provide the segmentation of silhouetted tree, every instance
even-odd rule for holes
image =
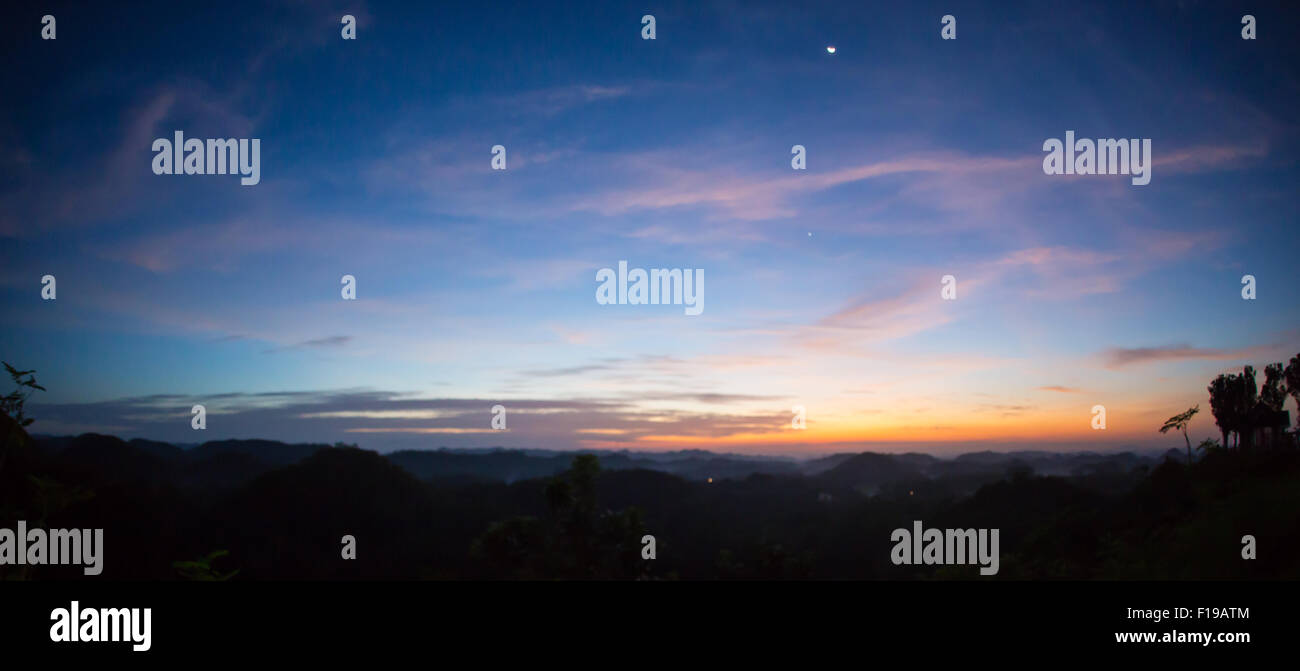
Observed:
[[[1247,364],[1244,368],[1242,375],[1236,378],[1237,382],[1234,388],[1233,399],[1234,411],[1237,418],[1237,445],[1240,450],[1244,444],[1247,449],[1251,446],[1253,434],[1253,427],[1250,422],[1250,416],[1258,401],[1255,369]]]
[[[23,427],[29,426],[35,419],[24,416],[24,406],[25,402],[35,390],[45,391],[45,388],[36,383],[34,376],[34,370],[22,371],[16,369],[7,362],[2,362],[5,369],[18,388],[14,391],[0,399],[0,410],[7,414]]]
[[[1231,396],[1235,375],[1219,374],[1207,388],[1210,395],[1211,412],[1222,435],[1224,448],[1229,445],[1229,437],[1234,428],[1236,420]]]
[[[1298,408],[1300,408],[1300,354],[1291,358],[1285,369],[1284,374],[1286,390],[1296,401]]]
[[[1236,447],[1241,448],[1244,437],[1248,442],[1250,433],[1249,416],[1257,401],[1257,390],[1255,380],[1255,369],[1251,366],[1245,366],[1242,375],[1234,374],[1220,375],[1214,379],[1209,387],[1212,412],[1224,437],[1224,445],[1227,446],[1228,437],[1232,434],[1237,436]]]
[[[1160,429],[1162,434],[1172,429],[1180,430],[1183,432],[1187,446],[1188,454],[1188,464],[1190,465],[1192,461],[1192,450],[1189,439],[1187,435],[1187,427],[1192,417],[1198,413],[1199,409],[1199,404],[1184,412],[1168,419]]]
[[[596,485],[601,469],[596,455],[582,454],[573,459],[570,469],[549,482],[544,492],[549,512],[548,520],[543,521],[533,517],[517,517],[495,523],[472,544],[471,555],[488,575],[519,578],[610,579],[641,577],[644,573],[640,555],[640,540],[645,533],[640,511],[634,507],[619,511],[600,510],[597,500]]]
[[[23,430],[35,420],[25,415],[25,402],[35,390],[46,391],[43,387],[36,383],[33,370],[23,371],[18,370],[6,362],[2,362],[6,370],[17,387],[14,391],[0,398],[0,411],[13,420],[6,430],[6,435],[0,436],[0,470],[2,470],[8,458],[12,446],[28,440]]]
[[[1275,412],[1282,410],[1286,397],[1286,389],[1283,383],[1284,377],[1284,367],[1280,362],[1265,366],[1265,381],[1259,395],[1259,400],[1266,407]]]

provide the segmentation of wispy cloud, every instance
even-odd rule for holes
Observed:
[[[907,156],[895,159],[873,162],[823,173],[794,173],[776,177],[745,173],[737,169],[689,170],[678,166],[694,164],[689,150],[675,152],[659,152],[623,159],[623,167],[633,168],[631,180],[638,186],[611,189],[578,200],[571,206],[574,211],[590,210],[606,215],[614,215],[641,210],[655,210],[694,206],[707,206],[719,209],[730,217],[743,220],[767,219],[793,216],[797,211],[792,201],[796,197],[874,178],[914,173],[985,173],[1028,168],[1037,160],[1032,158],[1010,159],[994,157],[973,157],[953,154]]]
[[[288,345],[265,350],[264,353],[271,353],[279,351],[305,349],[319,349],[336,348],[344,346],[353,341],[353,336],[337,335],[321,338],[311,339]]]
[[[1107,367],[1114,369],[1128,366],[1165,361],[1192,360],[1199,359],[1226,360],[1247,358],[1262,355],[1276,348],[1276,344],[1235,349],[1204,348],[1192,346],[1188,344],[1173,344],[1171,345],[1131,348],[1111,348],[1101,353]]]
[[[348,434],[365,434],[374,448],[435,447],[420,436],[457,436],[462,446],[577,447],[593,429],[630,447],[654,445],[653,437],[680,436],[704,439],[782,430],[781,415],[726,412],[696,412],[672,409],[647,411],[625,398],[592,398],[575,400],[432,398],[390,391],[344,390],[311,392],[303,391],[254,394],[230,393],[207,395],[153,395],[93,403],[32,405],[41,416],[39,432],[114,430],[125,437],[146,436],[178,442],[244,437],[330,443]],[[715,405],[750,400],[750,396],[717,394],[658,395],[658,400],[693,400]],[[204,404],[208,414],[208,430],[200,435],[189,428],[189,412],[193,404]],[[491,430],[491,408],[500,402],[507,408],[510,433]],[[657,397],[653,392],[637,396]]]

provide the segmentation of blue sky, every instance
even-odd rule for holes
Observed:
[[[50,388],[32,401],[40,433],[104,432],[188,442],[230,437],[357,442],[371,448],[462,446],[661,449],[687,447],[791,454],[846,449],[1108,448],[1176,444],[1155,432],[1162,420],[1199,401],[1215,373],[1285,360],[1300,350],[1296,251],[1297,47],[1287,34],[1297,14],[1278,3],[1114,3],[908,3],[904,8],[853,3],[463,4],[287,3],[23,8],[6,21],[0,152],[0,353]],[[151,142],[178,129],[195,138],[261,138],[261,183],[242,187],[237,177],[153,175]],[[1126,176],[1045,176],[1042,143],[1072,130],[1081,138],[1151,138],[1154,164],[1150,185],[1134,187]],[[706,279],[704,314],[685,317],[680,306],[597,305],[595,273],[622,260],[643,268],[703,268]],[[509,432],[491,431],[489,406],[507,406]],[[208,430],[190,430],[190,406],[208,406]],[[57,17],[57,40],[40,40],[41,14]],[[42,275],[57,276],[58,300],[40,300]],[[958,300],[940,300],[940,277],[957,277]],[[790,169],[792,144],[808,148],[808,170]],[[358,300],[340,299],[341,275],[357,277]],[[1240,16],[1257,17],[1258,40],[1241,40]],[[341,15],[357,16],[357,40],[340,39]],[[958,39],[941,40],[939,18],[956,15]],[[807,407],[807,430],[790,430],[791,406]],[[508,170],[491,170],[491,146],[507,147]],[[1106,405],[1110,427],[1090,429],[1093,405]],[[1241,300],[1243,274],[1258,279],[1257,300]],[[641,40],[641,15],[656,16],[656,40]],[[1206,412],[1192,425],[1195,435],[1217,434]]]

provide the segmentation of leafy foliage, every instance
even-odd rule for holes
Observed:
[[[1265,366],[1265,381],[1259,395],[1259,402],[1272,411],[1281,411],[1287,396],[1284,382],[1284,369],[1282,363],[1275,363]]]
[[[1300,407],[1300,354],[1291,358],[1284,371],[1284,375],[1286,390],[1295,400],[1299,409]]]
[[[25,402],[36,390],[45,391],[45,387],[38,385],[34,377],[34,370],[21,371],[6,362],[2,362],[6,371],[18,388],[0,399],[0,410],[15,420],[20,426],[25,427],[30,425],[35,419],[25,416],[24,411]]]
[[[181,577],[188,580],[199,581],[228,581],[239,573],[238,569],[222,573],[215,570],[212,565],[216,560],[229,554],[228,550],[216,550],[203,557],[192,561],[179,561],[173,562],[173,566]]]
[[[1172,429],[1182,431],[1187,442],[1188,456],[1188,463],[1190,464],[1192,460],[1192,450],[1189,439],[1187,435],[1187,426],[1190,421],[1199,411],[1199,404],[1184,412],[1169,418],[1159,430],[1162,434]]]
[[[594,455],[584,454],[575,457],[569,470],[546,485],[544,493],[549,513],[545,520],[527,516],[513,518],[493,524],[472,546],[471,554],[489,575],[524,579],[551,578],[624,579],[646,577],[647,566],[640,559],[640,540],[645,532],[639,509],[629,508],[619,511],[601,510],[597,502],[596,486],[600,471],[599,459]]]

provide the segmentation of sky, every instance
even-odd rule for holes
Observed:
[[[96,432],[185,443],[231,438],[353,443],[379,450],[498,446],[549,449],[714,450],[733,453],[806,455],[846,451],[1096,450],[1183,447],[1182,437],[1157,433],[1164,419],[1200,403],[1190,438],[1217,437],[1205,387],[1216,374],[1285,361],[1300,351],[1297,74],[1296,10],[1279,3],[1171,2],[1136,3],[746,3],[692,2],[440,3],[319,2],[33,5],[6,12],[0,80],[0,355],[47,387],[28,402],[36,434]],[[189,138],[259,138],[261,182],[247,187],[234,175],[155,175],[153,142],[180,130]],[[1044,141],[1076,137],[1150,139],[1151,183],[1135,186],[1127,175],[1045,175]],[[703,312],[688,316],[681,305],[598,304],[598,271],[627,266],[703,270]],[[1257,40],[1242,40],[1241,16],[1256,16]],[[56,17],[56,39],[41,40],[43,14]],[[356,40],[342,39],[342,15],[356,17]],[[955,16],[956,40],[941,39],[943,15]],[[206,407],[206,429],[191,428],[193,405]],[[42,299],[43,276],[56,277],[56,299]],[[355,277],[356,300],[342,298],[342,276]],[[644,14],[655,16],[655,40],[642,39]],[[493,170],[493,146],[505,147],[506,170]],[[793,146],[805,147],[806,170],[792,168]],[[1242,299],[1242,276],[1255,277],[1255,299]],[[505,407],[506,430],[492,428],[496,404]],[[1094,429],[1095,405],[1105,406],[1106,429]],[[955,278],[956,299],[941,296],[946,275]]]

